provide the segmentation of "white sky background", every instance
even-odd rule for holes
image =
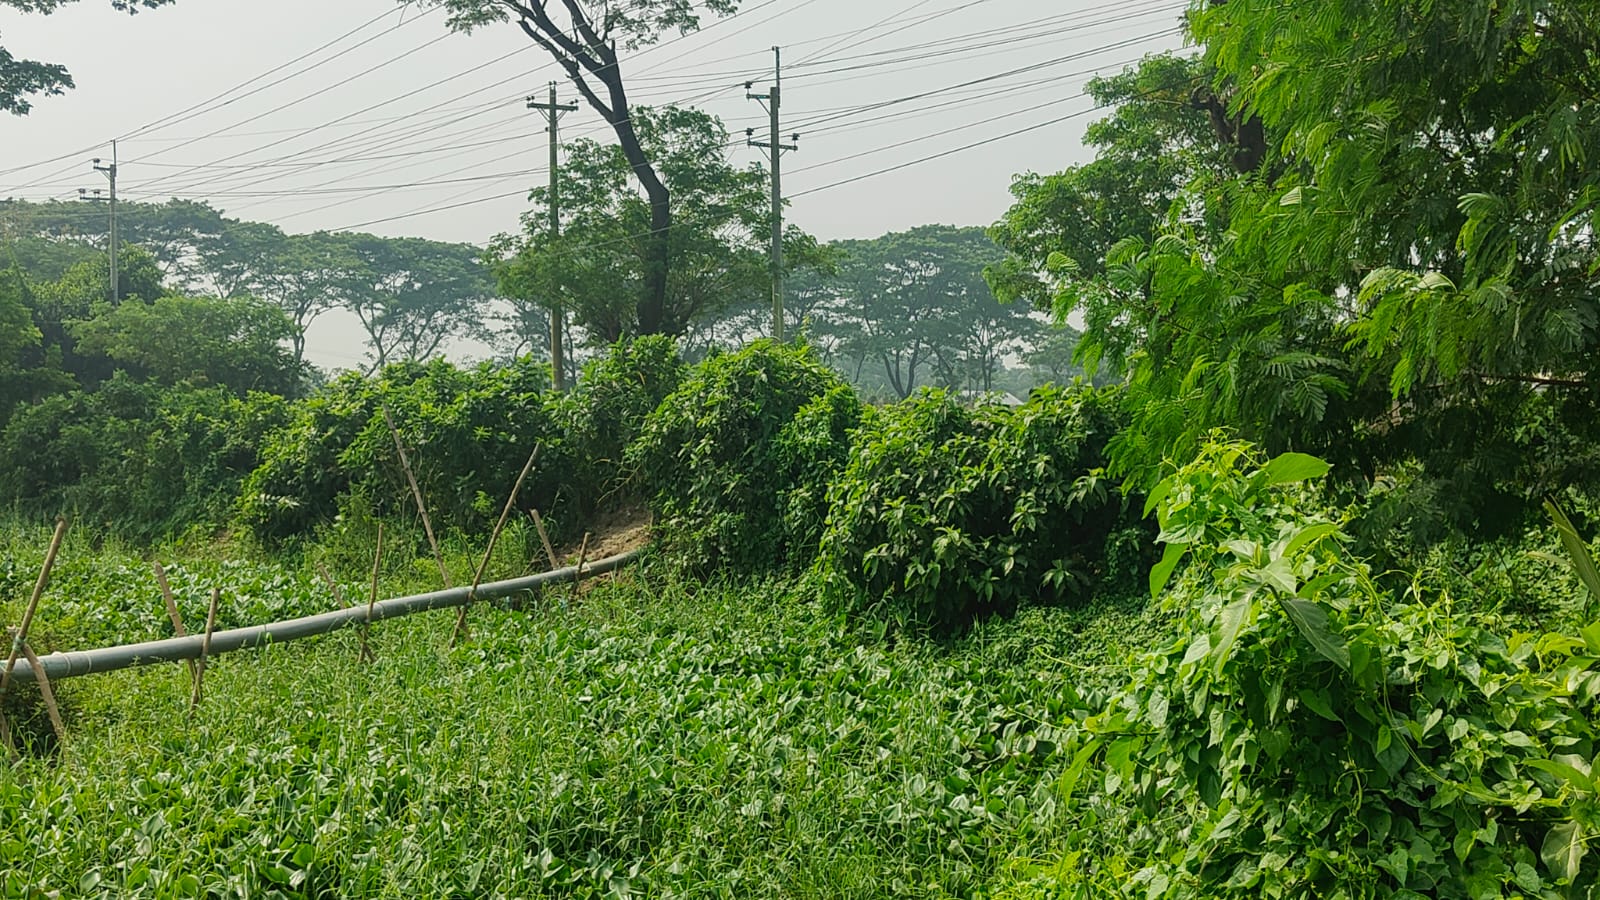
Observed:
[[[477,243],[517,227],[528,186],[545,183],[548,154],[542,116],[525,108],[523,97],[545,94],[559,70],[513,23],[491,26],[469,36],[448,33],[442,12],[403,8],[394,0],[189,0],[131,17],[115,13],[104,0],[84,0],[47,17],[0,10],[0,42],[16,56],[66,64],[78,86],[63,96],[36,98],[32,114],[0,117],[0,197],[68,199],[106,182],[89,165],[119,137],[120,194],[129,200],[204,199],[234,218],[273,222],[288,231],[351,230]],[[1091,74],[1115,72],[1145,55],[1182,46],[1176,31],[1183,0],[744,0],[742,14],[623,57],[623,70],[633,104],[689,103],[720,116],[736,138],[753,125],[765,139],[767,113],[745,97],[744,80],[770,85],[773,45],[784,46],[784,134],[799,130],[801,151],[784,158],[788,219],[824,240],[868,237],[930,223],[985,226],[1004,214],[1014,173],[1055,171],[1090,158],[1080,142],[1084,127],[1101,116],[1079,92]],[[329,315],[312,325],[307,355],[325,368],[360,364],[363,334],[352,320]],[[612,136],[598,115],[584,108],[563,118],[563,138]],[[1070,115],[1063,121],[891,173],[874,172]],[[729,154],[739,163],[763,158],[740,142]],[[583,104],[570,84],[561,83],[561,100]],[[1014,70],[1012,74],[970,88],[956,85]],[[930,96],[873,109],[863,107],[924,93]]]

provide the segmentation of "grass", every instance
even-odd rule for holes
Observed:
[[[469,645],[446,650],[453,615],[442,613],[385,623],[374,632],[378,663],[360,666],[353,634],[216,659],[208,671],[205,701],[192,723],[184,717],[189,687],[182,666],[165,666],[65,682],[59,687],[71,712],[69,745],[0,772],[0,897],[58,890],[63,897],[976,897],[1010,859],[1048,854],[1068,832],[1055,811],[1056,723],[1068,714],[1075,673],[1048,660],[1107,653],[1140,635],[1138,606],[1030,613],[1017,623],[987,625],[953,646],[871,641],[821,617],[805,589],[783,584],[700,586],[645,573],[596,587],[570,609],[548,596],[530,612],[477,608]],[[71,544],[40,621],[73,621],[72,644],[147,620],[145,637],[165,634],[147,564],[124,549]],[[285,608],[326,609],[330,603],[306,572],[310,558],[283,563],[206,560],[192,564],[192,600],[218,581],[234,596],[274,595]],[[418,586],[424,572],[408,549],[385,575],[385,592]],[[14,570],[27,571],[34,541],[25,535],[6,548]],[[495,568],[512,575],[526,565],[509,549]]]

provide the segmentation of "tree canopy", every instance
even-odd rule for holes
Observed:
[[[648,333],[643,285],[651,265],[650,202],[630,183],[629,162],[619,146],[578,138],[567,145],[562,171],[562,234],[553,240],[547,226],[548,187],[537,187],[530,193],[533,208],[524,215],[522,234],[501,236],[491,246],[502,293],[520,303],[566,308],[597,341],[608,344],[628,335]],[[697,110],[669,107],[635,109],[635,123],[644,149],[653,158],[681,213],[671,234],[667,294],[657,313],[657,331],[674,335],[760,296],[768,284],[765,242],[771,220],[765,173],[759,166],[735,167],[727,158],[728,133],[717,118]],[[808,264],[814,256],[814,240],[792,229],[788,241],[794,252],[793,266]]]
[[[1515,521],[1507,513],[1548,491],[1585,481],[1600,460],[1590,448],[1597,397],[1590,373],[1600,341],[1600,254],[1594,239],[1600,195],[1600,58],[1594,28],[1600,6],[1579,0],[1503,4],[1480,0],[1444,5],[1395,1],[1302,8],[1252,0],[1197,7],[1189,24],[1202,53],[1191,62],[1151,59],[1121,79],[1121,95],[1095,87],[1120,108],[1092,134],[1102,143],[1096,161],[1050,178],[1020,179],[1017,204],[995,232],[1013,258],[991,274],[998,287],[1020,297],[1052,296],[1058,315],[1084,318],[1086,363],[1102,360],[1128,374],[1137,417],[1113,450],[1125,471],[1155,473],[1163,457],[1186,458],[1211,428],[1226,425],[1275,449],[1299,448],[1345,463],[1337,470],[1371,479],[1384,465],[1414,457],[1446,485],[1456,519],[1464,524]],[[1181,85],[1191,76],[1202,80],[1184,103]],[[1099,178],[1130,165],[1119,181]]]
[[[704,15],[728,15],[737,10],[739,0],[630,0],[622,3],[563,0],[559,7],[548,0],[420,0],[423,4],[446,8],[450,27],[466,32],[493,23],[515,22],[522,32],[552,56],[590,107],[610,124],[618,139],[617,147],[648,202],[649,217],[644,234],[646,250],[636,314],[638,330],[644,334],[673,333],[668,311],[669,279],[674,248],[672,234],[675,215],[672,187],[646,144],[627,94],[619,48],[631,51],[655,42],[666,32],[688,33],[699,28]],[[407,6],[419,0],[401,0]]]

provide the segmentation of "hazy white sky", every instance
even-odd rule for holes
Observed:
[[[48,17],[0,11],[0,43],[17,56],[67,64],[78,85],[64,96],[40,98],[28,117],[0,116],[0,197],[70,198],[82,187],[104,187],[89,158],[110,155],[109,139],[119,138],[120,190],[126,199],[205,199],[231,216],[273,222],[287,230],[348,229],[479,243],[516,225],[528,186],[544,182],[547,151],[542,120],[522,102],[559,74],[539,49],[509,23],[464,36],[447,32],[441,12],[402,7],[394,0],[190,0],[128,18],[101,0],[85,0]],[[766,126],[766,113],[745,95],[745,79],[770,79],[773,45],[784,46],[784,130],[801,132],[801,151],[784,160],[790,219],[823,239],[866,237],[927,223],[989,224],[1005,211],[1014,173],[1056,170],[1088,157],[1079,144],[1083,128],[1097,116],[1080,92],[1086,79],[1182,44],[1176,28],[1184,0],[745,0],[742,14],[623,59],[633,103],[691,102],[720,116],[732,131]],[[332,321],[313,331],[312,355],[325,365],[353,364],[361,352]],[[563,118],[563,137],[610,137],[599,117],[585,109]],[[761,151],[738,146],[734,160],[756,160]]]

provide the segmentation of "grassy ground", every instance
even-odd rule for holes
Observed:
[[[987,625],[954,646],[872,641],[820,617],[801,589],[783,585],[706,587],[675,582],[647,571],[595,589],[569,608],[548,595],[531,610],[475,609],[471,643],[446,650],[453,615],[440,613],[382,624],[376,633],[377,664],[360,666],[353,634],[216,659],[198,715],[186,720],[189,683],[179,665],[66,681],[60,687],[71,713],[68,746],[0,771],[0,897],[58,890],[63,897],[523,897],[527,896],[792,897],[975,896],[1010,861],[1059,847],[1068,826],[1055,814],[1054,777],[1064,764],[1052,741],[1082,667],[1116,659],[1153,632],[1135,604],[1081,612],[1030,612],[1017,622]],[[133,553],[74,542],[40,616],[55,649],[92,644],[113,631],[130,640],[166,634],[148,565]],[[239,620],[330,607],[311,570],[314,553],[286,565],[194,552],[179,581],[191,621],[210,584],[222,584]],[[24,594],[43,542],[33,532],[9,537],[7,597]],[[398,544],[385,578],[385,593],[427,585],[413,546]],[[514,540],[494,567],[501,576],[527,567]],[[356,591],[353,559],[341,572]]]

